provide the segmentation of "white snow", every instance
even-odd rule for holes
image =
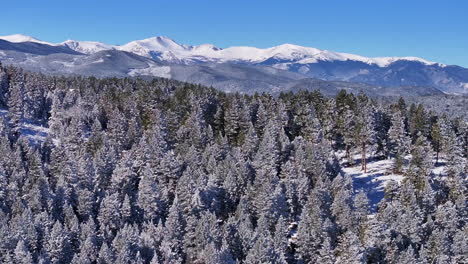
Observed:
[[[114,46],[108,45],[103,43],[92,41],[84,41],[68,40],[66,41],[61,43],[61,45],[69,47],[69,48],[78,52],[86,54],[90,54],[105,50],[110,50],[114,49]]]
[[[1,39],[11,42],[16,43],[28,42],[32,42],[54,46],[58,44],[55,44],[39,40],[30,36],[28,36],[20,34],[13,34],[15,35],[0,36],[0,40]]]
[[[20,133],[24,136],[32,143],[37,144],[43,142],[44,142],[47,137],[50,129],[42,126],[24,122],[21,125]]]
[[[28,139],[31,144],[39,144],[45,141],[49,133],[49,128],[36,124],[33,122],[29,120],[22,120],[19,131],[21,135]],[[0,117],[6,117],[8,113],[8,111],[4,109],[0,109]]]
[[[420,58],[414,57],[377,57],[375,58],[371,58],[372,63],[379,65],[380,67],[384,67],[387,66],[392,63],[398,61],[410,61],[419,62],[428,65],[436,64],[436,62],[431,62]]]
[[[170,72],[170,67],[166,66],[163,66],[149,65],[148,68],[134,69],[127,73],[131,76],[141,76],[143,75],[161,77],[165,78],[169,78],[171,77]]]
[[[405,178],[401,175],[395,174],[392,172],[393,160],[386,159],[384,160],[372,161],[368,161],[367,166],[367,173],[364,173],[361,169],[361,163],[357,164],[351,167],[343,167],[342,170],[344,174],[350,176],[353,181],[353,186],[356,192],[363,190],[367,195],[371,205],[371,209],[375,211],[375,207],[379,201],[383,198],[385,185],[386,186],[389,181],[393,180],[399,183]]]
[[[69,62],[63,61],[53,61],[53,63],[60,64],[64,66],[65,67],[74,67],[75,65],[75,61],[78,59],[76,58],[75,58],[71,61],[67,61]]]
[[[286,63],[305,64],[316,63],[320,61],[345,61],[350,60],[383,67],[400,60],[420,62],[427,65],[431,65],[436,63],[415,57],[366,57],[347,53],[343,53],[325,50],[309,47],[305,47],[292,44],[284,44],[277,46],[263,49],[254,47],[240,46],[231,47],[223,49],[218,48],[211,44],[205,44],[194,46],[180,44],[173,40],[165,36],[153,37],[141,40],[136,40],[120,46],[114,45],[110,45],[93,41],[82,41],[70,40],[57,44],[50,43],[41,41],[29,36],[21,35],[16,35],[4,36],[0,38],[13,42],[24,42],[29,41],[52,45],[60,45],[65,46],[82,53],[90,54],[104,50],[110,50],[115,49],[130,52],[142,56],[176,62],[191,63],[195,61],[216,62],[230,62],[241,61],[253,63],[260,63],[270,59],[280,60],[285,62],[272,62],[274,67],[282,69],[287,69],[290,64],[283,64]]]
[[[98,63],[103,63],[104,61],[104,59],[102,58],[99,59],[94,61],[89,64],[93,64]]]
[[[117,46],[116,49],[123,50],[147,57],[153,57],[155,54],[165,60],[190,62],[196,60],[221,62],[240,61],[259,63],[272,58],[279,60],[283,60],[301,64],[315,63],[319,61],[347,61],[345,60],[359,61],[368,64],[374,64],[383,67],[400,60],[415,61],[425,64],[436,64],[417,57],[380,57],[372,58],[346,53],[342,53],[290,44],[286,44],[264,49],[243,46],[231,47],[224,49],[218,48],[210,44],[205,44],[197,46],[182,45],[166,37],[154,37],[148,39],[133,41],[122,46]],[[285,64],[277,66],[281,68],[285,68]]]
[[[374,160],[368,158],[367,165],[367,174],[362,171],[360,161],[356,162],[353,166],[345,167],[346,160],[343,157],[345,153],[339,152],[336,156],[342,160],[342,172],[343,174],[351,177],[353,181],[353,187],[355,192],[364,191],[369,199],[371,212],[375,212],[377,204],[383,199],[385,186],[391,181],[394,181],[400,184],[405,177],[401,174],[395,174],[392,169],[394,163],[394,159]],[[445,161],[441,158],[438,165],[431,170],[435,176],[442,176],[445,171]],[[405,156],[406,164],[411,159],[411,155]],[[360,155],[354,155],[353,157],[355,161],[360,159]]]
[[[132,41],[122,46],[116,47],[117,49],[137,54],[141,56],[151,57],[151,52],[159,52],[163,53],[166,52],[179,53],[183,53],[187,48],[166,37],[153,37],[148,39]]]

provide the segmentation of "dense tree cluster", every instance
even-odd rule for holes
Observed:
[[[251,96],[222,93],[213,89],[164,79],[145,81],[137,79],[103,79],[72,77],[51,77],[0,67],[0,107],[8,110],[0,125],[0,263],[11,263],[464,263],[467,255],[467,181],[468,129],[466,119],[454,119],[428,111],[421,105],[407,106],[403,98],[394,103],[379,103],[362,94],[356,96],[342,91],[334,98],[325,98],[318,92],[303,92],[284,94],[276,98],[264,94]],[[344,153],[347,166],[360,166],[366,171],[366,159],[392,159],[395,163],[394,170],[407,176],[402,183],[391,182],[386,186],[385,197],[371,216],[367,194],[353,190],[352,178],[343,175],[336,153]],[[50,128],[47,139],[40,144],[33,144],[19,129],[23,120],[32,120]],[[437,162],[446,162],[446,175],[436,175],[431,171],[437,156]]]

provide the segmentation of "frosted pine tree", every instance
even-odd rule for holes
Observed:
[[[33,259],[31,254],[25,244],[23,240],[19,240],[14,251],[14,255],[15,263],[22,264],[28,264],[33,263]]]
[[[397,111],[392,114],[391,122],[392,124],[388,132],[389,142],[388,146],[391,157],[395,158],[394,165],[394,170],[397,172],[401,172],[402,168],[403,168],[405,155],[409,152],[409,149],[411,141],[410,137],[407,134],[405,129],[404,120],[400,112]]]
[[[355,135],[356,145],[360,148],[361,152],[361,165],[362,169],[366,174],[367,170],[367,157],[369,150],[373,145],[375,141],[374,120],[374,109],[371,102],[369,98],[362,94],[357,97],[357,105],[356,124]]]

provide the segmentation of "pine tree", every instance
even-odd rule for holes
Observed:
[[[339,263],[366,263],[366,257],[364,253],[364,249],[357,235],[352,231],[348,230],[348,231],[341,235],[338,241],[337,248],[335,249],[337,257],[336,260]]]
[[[361,161],[362,169],[367,174],[367,157],[368,147],[374,144],[375,139],[373,107],[371,103],[365,95],[361,94],[357,97],[357,106],[358,112],[356,116],[356,124],[355,133],[357,145],[360,146],[362,155]]]
[[[390,151],[391,157],[395,158],[394,170],[397,172],[401,171],[404,164],[404,159],[405,155],[409,152],[410,143],[410,139],[407,135],[404,124],[404,120],[400,112],[396,111],[392,116],[392,124],[388,132],[389,142],[388,146]]]
[[[100,229],[105,235],[107,239],[111,238],[113,233],[120,227],[121,223],[121,219],[120,210],[121,206],[119,198],[117,193],[105,196],[101,203],[98,216],[97,218],[99,222]]]
[[[24,113],[23,107],[24,103],[24,89],[25,83],[24,85],[25,80],[20,75],[14,80],[10,80],[10,86],[8,100],[8,106],[9,112],[8,112],[13,129],[13,132],[19,135],[20,123],[23,117]]]
[[[5,69],[2,66],[0,62],[0,107],[4,107],[7,106],[7,94],[9,86],[8,74],[7,73]]]
[[[54,263],[67,263],[72,255],[70,251],[70,242],[68,232],[65,230],[60,222],[56,221],[49,233],[47,235],[45,242],[44,248],[47,253],[49,259]]]
[[[162,215],[165,209],[161,197],[161,191],[155,179],[155,175],[150,168],[145,168],[141,179],[139,183],[138,190],[138,205],[143,211],[145,221],[150,221],[157,222]]]
[[[97,259],[97,263],[102,264],[107,264],[114,263],[114,254],[110,248],[108,246],[106,242],[104,242],[101,246],[99,253],[99,255]]]
[[[412,158],[411,156],[410,166],[407,173],[409,179],[411,180],[418,190],[422,190],[427,179],[427,178],[431,172],[433,164],[432,161],[433,158],[432,149],[429,143],[425,137],[419,134],[414,145],[412,147],[411,152]]]
[[[22,264],[26,264],[33,263],[33,259],[31,254],[27,248],[23,240],[19,240],[17,244],[14,252],[15,256],[14,255],[15,263]]]
[[[271,263],[278,264],[285,264],[287,263],[284,257],[277,253],[274,248],[271,237],[266,233],[262,233],[259,237],[254,245],[252,249],[250,249],[247,255],[244,263],[249,264]]]
[[[170,209],[165,223],[164,236],[161,247],[162,255],[163,253],[164,263],[172,263],[173,260],[175,263],[182,262],[185,257],[183,250],[183,244],[186,222],[183,217],[181,209],[177,198],[176,198]]]
[[[408,264],[417,263],[418,261],[418,260],[414,251],[413,247],[410,245],[400,256],[398,262],[404,264]]]

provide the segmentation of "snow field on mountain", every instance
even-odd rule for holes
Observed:
[[[95,41],[86,41],[68,40],[57,44],[45,42],[32,37],[19,34],[7,36],[0,36],[1,39],[16,43],[25,42],[32,42],[55,46],[64,46],[81,53],[88,54],[92,54],[100,51],[116,49],[133,53],[142,56],[152,58],[157,58],[168,61],[181,61],[187,63],[194,61],[215,62],[231,62],[242,61],[250,63],[260,63],[269,59],[282,60],[302,64],[307,64],[316,63],[320,61],[356,61],[381,67],[385,67],[392,63],[400,60],[420,62],[427,65],[431,65],[436,63],[415,57],[378,57],[372,58],[353,54],[337,52],[302,46],[291,44],[284,44],[269,48],[262,48],[243,46],[237,46],[225,48],[219,48],[211,44],[204,44],[195,46],[180,44],[170,38],[163,36],[153,37],[141,40],[135,40],[123,45],[111,45]],[[281,68],[281,63],[276,65]]]

